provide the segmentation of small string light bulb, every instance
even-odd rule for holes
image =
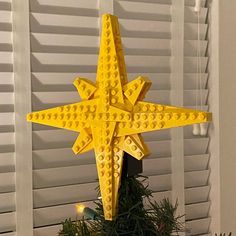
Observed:
[[[82,214],[84,212],[85,206],[85,205],[78,203],[80,204],[76,204],[76,208],[78,213]]]
[[[77,213],[82,214],[83,214],[86,219],[97,220],[101,219],[99,218],[101,217],[97,215],[96,211],[94,211],[94,210],[90,208],[85,206],[85,205],[79,203],[75,205],[77,206],[76,207]]]

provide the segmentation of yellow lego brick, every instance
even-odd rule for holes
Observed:
[[[157,130],[177,127],[182,126],[191,125],[197,123],[202,123],[211,121],[211,113],[192,109],[180,108],[158,104],[149,103],[145,102],[138,102],[134,109],[133,118],[131,122],[125,122],[121,125],[118,125],[117,136],[129,135],[139,133],[147,132]]]
[[[84,151],[85,147],[87,152],[88,151],[93,148],[93,145],[90,145],[88,144],[92,143],[92,139],[93,141],[91,134],[90,134],[84,129],[83,129],[80,134],[77,138],[72,148],[75,154],[86,152]],[[89,145],[89,146],[90,149],[86,148]]]
[[[108,122],[104,121],[104,122],[97,121],[92,127],[92,134],[94,138],[94,144],[98,174],[99,178],[100,188],[101,193],[105,216],[107,220],[112,220],[115,214],[116,210],[113,206],[114,198],[114,193],[115,195],[119,194],[114,192],[117,190],[118,192],[118,187],[116,187],[116,182],[115,184],[114,179],[120,176],[114,177],[117,175],[114,168],[115,168],[113,160],[114,155],[113,148],[113,140],[116,124],[116,122]]]
[[[151,85],[151,81],[148,78],[140,76],[138,78],[130,82],[125,86],[124,87],[124,93],[127,98],[131,103],[133,105],[135,105],[136,101],[139,100],[143,100],[145,96],[146,92],[147,92]]]
[[[118,21],[117,17],[107,14],[102,17],[103,21],[102,22],[102,34],[101,38],[99,59],[98,62],[97,77],[96,81],[99,86],[99,94],[101,98],[105,101],[100,104],[100,106],[104,106],[106,104],[113,104],[124,103],[122,89],[122,84],[127,81],[127,77],[125,69],[124,62],[124,55],[123,57],[119,54],[121,49],[122,49],[120,35],[119,31],[117,27]]]
[[[79,78],[76,78],[73,84],[74,84],[74,85],[77,89],[77,90],[80,95],[80,96],[83,100],[87,100],[94,94],[97,89],[97,88],[94,83],[89,80],[84,78],[77,77]]]
[[[140,133],[169,128],[207,122],[211,121],[211,113],[202,111],[145,102],[141,102],[144,98],[151,84],[150,80],[144,77],[139,77],[135,80],[128,83],[118,21],[117,17],[105,13],[103,17],[101,43],[97,70],[96,85],[84,78],[77,78],[74,83],[83,101],[76,103],[31,113],[27,115],[27,120],[32,122],[50,126],[72,130],[80,133],[73,146],[74,153],[82,153],[94,149],[101,193],[104,210],[104,215],[106,220],[111,220],[115,219],[117,213],[118,197],[118,192],[120,185],[124,150],[140,160],[148,154],[148,150],[140,134]]]
[[[139,160],[143,159],[147,154],[148,152],[146,145],[144,144],[142,140],[141,141],[137,135],[127,135],[123,145],[123,150],[128,153],[132,156]]]

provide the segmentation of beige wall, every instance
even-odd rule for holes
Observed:
[[[220,160],[220,199],[221,207],[220,205],[221,217],[221,231],[227,232],[232,231],[235,236],[236,232],[236,0],[219,0],[219,110],[220,116],[219,114],[220,153],[219,152]]]

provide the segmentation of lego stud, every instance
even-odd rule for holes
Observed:
[[[158,125],[158,126],[160,129],[164,127],[164,122],[160,122]]]
[[[191,113],[190,118],[191,120],[195,120],[196,118],[196,114],[195,113]]]
[[[115,178],[119,177],[119,173],[115,172],[114,175]]]
[[[150,108],[150,109],[153,113],[156,109],[156,106],[152,105]]]
[[[58,111],[61,112],[63,112],[64,108],[65,107],[58,107]]]
[[[67,112],[70,111],[70,106],[68,106],[70,105],[66,106],[66,110]]]
[[[130,139],[127,139],[126,142],[129,146],[132,142]]]
[[[148,105],[144,105],[142,109],[145,113],[148,109]]]
[[[149,118],[151,119],[149,120],[154,120],[155,119],[155,115],[154,114],[150,114]]]
[[[139,152],[137,154],[139,158],[143,156],[143,153]]]
[[[158,107],[158,111],[163,111],[164,110],[164,106],[160,105]]]
[[[203,121],[205,119],[205,115],[203,113],[199,113],[198,118],[199,120]]]
[[[181,116],[181,120],[183,120],[183,121],[187,119],[187,115],[184,113],[182,113]]]
[[[117,170],[119,167],[118,163],[117,165],[116,163],[114,166],[114,170],[115,168]]]
[[[34,116],[34,117],[36,121],[39,117],[39,114],[37,112]]]
[[[28,120],[32,120],[33,116],[32,114],[28,114],[27,117]]]
[[[170,120],[171,119],[171,115],[167,113],[167,115],[166,113],[164,118],[166,119],[164,120]]]
[[[147,126],[147,123],[143,123],[142,126],[143,128],[147,128],[148,124]]]
[[[174,113],[173,115],[173,119],[176,120],[178,120],[180,116],[178,115],[180,114]]]
[[[52,115],[54,116],[52,116],[54,120],[56,120],[58,116],[56,113],[54,114]]]

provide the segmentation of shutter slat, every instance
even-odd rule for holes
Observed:
[[[184,72],[187,73],[196,73],[197,71],[197,58],[195,57],[185,57],[184,60]],[[207,66],[208,61],[208,57],[201,57],[201,67],[202,71],[205,71]]]
[[[11,11],[8,11],[0,10],[0,22],[3,23],[7,23],[11,24],[11,19],[12,15]]]
[[[195,6],[195,0],[185,0],[185,6]],[[206,4],[206,0],[201,0],[201,5],[203,8]]]
[[[209,154],[204,154],[206,155],[197,155],[189,156],[185,156],[185,170],[186,172],[202,170],[206,170],[208,168]]]
[[[210,190],[210,186],[204,186],[202,187],[197,187],[189,188],[185,189],[185,203],[187,204],[203,202],[208,200],[209,192]]]
[[[4,193],[0,194],[0,214],[6,212],[15,211],[15,193],[11,192],[12,193]]]
[[[5,173],[0,173],[0,193],[2,193],[13,192],[15,189],[15,172],[11,172],[7,173],[7,172]]]
[[[6,32],[8,31],[3,32],[5,31],[0,31],[0,44],[8,44],[12,45],[12,32]],[[0,13],[1,15],[1,10]],[[0,20],[1,22],[1,18]]]
[[[34,228],[33,232],[34,236],[54,236],[58,235],[59,230],[63,229],[62,228],[61,224],[59,225],[55,225],[51,226],[43,227]]]
[[[135,2],[144,2],[147,3],[145,2],[152,3],[156,3],[160,4],[171,5],[172,1],[170,0],[120,0],[120,2],[124,1]]]
[[[15,169],[15,160],[14,153],[0,153],[0,173],[7,172],[13,172]]]
[[[188,40],[196,40],[198,38],[197,35],[197,31],[198,27],[196,23],[185,23],[184,38]],[[203,40],[207,37],[206,36],[208,25],[206,24],[200,24],[200,39]]]
[[[211,219],[210,218],[206,218],[204,219],[200,219],[189,221],[186,222],[186,228],[190,230],[191,230],[191,235],[197,235],[206,234],[208,233]]]
[[[34,207],[36,208],[50,206],[60,205],[64,204],[88,201],[96,200],[97,198],[97,191],[96,189],[98,185],[98,181],[93,183],[80,184],[57,187],[48,188],[40,189],[36,189],[33,191],[34,201]]]
[[[130,37],[152,37],[165,39],[169,39],[171,36],[170,30],[171,26],[171,22],[143,20],[123,19],[119,19],[120,27],[122,36],[125,37],[129,36]]]
[[[198,19],[197,15],[194,11],[194,7],[186,6],[185,9],[185,22],[193,23],[197,23],[198,21]],[[200,23],[204,23],[206,22],[207,12],[208,12],[208,8],[206,8],[202,7],[200,13]]]
[[[79,77],[88,78],[92,80],[93,81],[95,81],[96,75],[95,73],[53,73],[49,73],[44,72],[40,73],[33,73],[32,76],[32,88],[34,92],[38,92],[57,91],[75,91],[75,87],[73,86],[73,82],[75,78],[79,76]],[[156,89],[165,90],[169,90],[170,88],[170,74],[168,73],[144,73],[141,75],[149,77],[148,78],[153,81],[152,82],[151,90]],[[186,80],[190,81],[188,86],[193,86],[197,83],[195,83],[195,78],[196,78],[194,74],[187,74],[186,76]],[[128,73],[128,78],[130,82],[133,78],[134,79],[140,75],[140,73]],[[203,78],[204,80],[204,75]],[[0,82],[1,84],[1,79]]]
[[[14,123],[14,113],[10,113],[10,112],[8,113],[0,113],[0,125],[13,125]]]
[[[84,71],[83,67],[87,67],[91,70],[95,72],[97,64],[97,55],[82,54],[48,53],[32,53],[33,58],[32,65],[34,71],[40,71],[43,66],[53,71],[53,66],[70,66],[70,67],[74,66],[78,67],[78,70]],[[131,71],[135,69],[144,72],[149,70],[152,72],[153,70],[157,72],[170,72],[170,57],[166,56],[140,56],[128,55],[124,57],[126,61],[126,65]],[[186,62],[190,67],[193,62],[194,58],[190,58]],[[202,65],[204,69],[205,63],[204,65],[205,59],[203,59],[203,63]]]
[[[185,73],[184,76],[184,87],[185,91],[186,89],[191,90],[189,89],[193,90],[196,89],[196,81],[198,77],[199,76],[195,73]],[[202,88],[201,86],[202,89],[206,88],[206,85],[208,77],[208,73],[203,73],[200,75],[202,80],[201,79],[201,84]]]
[[[1,145],[5,145],[9,144],[10,145],[14,145],[14,133],[0,133],[0,137],[1,143],[0,143]]]
[[[64,221],[65,218],[72,218],[72,220],[75,220],[76,216],[77,215],[78,220],[79,219],[81,218],[81,214],[77,214],[79,215],[76,214],[76,210],[75,204],[66,204],[68,205],[63,205],[50,207],[34,209],[34,227],[45,226],[43,225],[47,226],[52,224],[56,224],[60,222]],[[87,201],[83,203],[85,204],[85,205],[92,208],[94,207],[94,203],[92,202]]]
[[[198,41],[196,40],[185,40],[184,43],[184,55],[187,56],[197,56]],[[209,42],[205,40],[201,40],[200,43],[200,52],[201,54],[199,55],[206,55],[206,51],[208,43]]]
[[[191,220],[203,218],[207,218],[210,206],[210,202],[206,202],[202,203],[190,204],[185,206],[186,210],[186,221]]]
[[[58,168],[47,169],[35,170],[33,171],[34,187],[34,189],[49,187],[64,186],[62,185],[77,184],[88,183],[97,181],[98,177],[97,176],[96,165],[94,164],[89,164],[91,165],[75,166],[66,167]]]
[[[13,93],[5,92],[4,93],[0,93],[0,105],[3,105],[14,104],[14,95]]]
[[[49,14],[35,13],[31,13],[33,23],[35,24],[36,22],[41,26],[39,27],[52,26],[56,26],[72,28],[76,28],[97,29],[98,27],[98,17],[77,16],[63,15]],[[32,32],[37,32],[37,27],[34,27],[34,24],[31,28]]]
[[[143,175],[146,176],[162,174],[166,174],[171,173],[171,159],[169,158],[158,158],[152,159],[146,158],[143,162]]]
[[[209,141],[209,138],[203,137],[203,138],[185,139],[184,142],[184,153],[187,157],[187,155],[204,154],[206,153]]]
[[[139,2],[119,1],[115,2],[115,7],[114,7],[116,16],[118,14],[120,18],[124,18],[129,19],[129,18],[133,19],[137,19],[162,20],[170,21],[171,19],[170,11],[171,9],[169,5],[159,4],[155,3]]]
[[[3,232],[11,231],[15,230],[15,213],[13,212],[8,212],[10,213],[6,213],[0,214],[0,233]]]
[[[62,0],[32,0],[32,2],[37,2],[40,6],[53,7],[59,7],[72,8],[93,9],[97,9],[98,7],[97,1],[92,1],[74,0],[67,0],[66,2]],[[34,11],[34,8],[31,7],[31,10]]]
[[[13,85],[13,73],[9,72],[0,72],[0,85]]]
[[[0,51],[0,64],[10,64],[11,66],[12,62],[12,58],[13,60],[12,56],[12,52],[6,52]]]
[[[201,91],[193,90],[184,90],[184,106],[188,106],[195,105],[196,103],[196,94],[198,94],[197,99],[197,104],[200,104],[201,100],[203,105],[207,103],[208,91],[207,89],[203,90],[203,88]],[[201,99],[199,94],[203,95]]]
[[[186,172],[185,173],[185,187],[188,188],[196,187],[200,186],[204,186],[208,184],[208,179],[210,171],[209,170],[205,170],[203,171]]]

